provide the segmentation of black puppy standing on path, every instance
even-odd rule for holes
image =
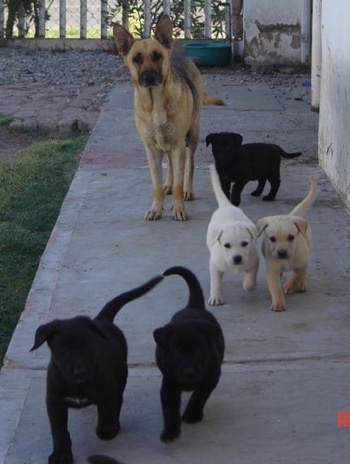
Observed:
[[[46,341],[51,351],[51,357],[47,373],[46,405],[50,423],[53,442],[53,451],[48,460],[48,464],[71,464],[73,460],[71,439],[68,429],[68,407],[80,408],[93,404],[97,404],[98,418],[96,433],[99,438],[105,440],[113,439],[118,433],[120,428],[119,419],[128,372],[127,363],[127,343],[123,332],[113,324],[114,317],[125,304],[145,294],[164,278],[158,275],[141,286],[121,294],[108,302],[94,319],[84,316],[78,316],[71,319],[55,320],[46,324],[39,326],[35,335],[35,341],[31,351],[37,349]]]
[[[210,395],[216,386],[220,378],[225,346],[224,337],[220,326],[213,314],[206,310],[202,289],[195,275],[188,269],[180,266],[170,268],[164,272],[165,276],[177,274],[183,277],[188,285],[190,294],[187,306],[182,310],[176,312],[169,323],[154,331],[154,338],[157,344],[156,351],[156,360],[159,368],[163,375],[161,390],[161,400],[164,424],[164,428],[160,438],[162,442],[169,442],[179,437],[181,430],[181,391],[193,391],[182,417],[183,422],[194,423],[201,421],[203,417],[203,409]]]
[[[230,200],[233,205],[239,206],[241,199],[241,193],[245,185],[250,181],[257,180],[258,184],[257,188],[250,194],[253,196],[260,196],[264,189],[267,180],[271,184],[270,192],[262,198],[265,202],[274,200],[280,186],[280,169],[281,157],[291,159],[300,156],[301,152],[287,153],[281,147],[275,144],[261,143],[251,143],[242,145],[243,138],[240,134],[227,132],[211,133],[206,138],[206,146],[211,144],[216,167],[224,193]],[[232,182],[234,184],[231,189]]]

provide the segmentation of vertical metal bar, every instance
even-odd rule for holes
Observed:
[[[149,0],[145,0],[144,5],[144,19],[145,17],[144,26],[143,37],[147,38],[150,37],[151,27],[151,1]]]
[[[108,0],[101,0],[101,37],[102,39],[106,39],[107,37],[107,27],[108,7]]]
[[[191,0],[184,0],[184,31],[185,39],[190,39],[191,37]]]
[[[85,39],[87,36],[87,0],[80,0],[80,37],[81,39]]]
[[[211,1],[209,0],[205,0],[204,8],[205,20],[205,29],[204,34],[206,38],[211,38],[212,23],[211,18]]]
[[[163,3],[163,10],[164,14],[166,14],[170,16],[170,0],[164,0]]]
[[[45,25],[46,13],[46,9],[45,0],[39,0],[39,15],[38,22],[39,20],[38,33],[38,37],[41,38],[45,38]]]
[[[66,0],[60,0],[59,3],[59,37],[61,38],[65,38],[66,36]]]
[[[128,2],[127,4],[123,3],[122,10],[122,24],[124,28],[128,30],[129,28],[129,11]]]
[[[18,31],[18,37],[20,38],[24,38],[25,36],[25,13],[24,9],[23,4],[20,4],[18,11],[18,21],[17,25]]]
[[[0,0],[0,39],[4,38],[4,0]]]

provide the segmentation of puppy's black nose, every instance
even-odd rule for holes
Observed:
[[[287,250],[283,249],[279,250],[278,251],[278,258],[282,259],[286,259],[288,258],[288,254]]]
[[[238,264],[237,265],[242,263],[242,257],[241,255],[237,255],[233,257],[233,260],[234,264]]]

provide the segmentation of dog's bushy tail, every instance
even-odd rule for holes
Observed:
[[[100,320],[102,319],[112,321],[120,309],[127,303],[131,301],[140,297],[149,291],[162,280],[165,278],[159,275],[153,278],[144,284],[140,286],[129,291],[123,293],[119,295],[107,303],[106,304],[95,318],[95,320]]]
[[[303,154],[300,152],[294,152],[290,153],[286,152],[285,151],[281,149],[280,154],[283,158],[291,159],[294,158],[301,156]]]
[[[310,176],[309,180],[310,182],[310,187],[308,195],[295,207],[289,215],[303,217],[307,211],[314,202],[317,196],[318,191],[317,186],[316,180],[314,176]]]
[[[187,304],[187,308],[205,309],[205,303],[202,288],[195,274],[188,269],[184,267],[180,266],[175,266],[167,269],[163,274],[164,276],[175,275],[179,275],[184,278],[184,279],[188,285],[189,291],[189,299]]]
[[[216,199],[218,203],[219,207],[232,206],[232,204],[231,203],[222,190],[220,181],[216,168],[214,164],[210,164],[210,173],[212,186]]]
[[[205,105],[213,105],[224,106],[225,104],[225,102],[220,98],[216,96],[204,93],[203,96],[203,102],[201,102]]]

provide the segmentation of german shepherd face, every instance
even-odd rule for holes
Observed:
[[[153,39],[143,39],[135,40],[133,36],[124,28],[118,24],[115,24],[113,30],[114,40],[117,46],[119,53],[123,56],[125,64],[128,66],[134,84],[146,88],[156,87],[162,85],[170,66],[170,59],[173,43],[172,35],[173,31],[172,24],[168,16],[163,16],[157,26],[155,34]]]

